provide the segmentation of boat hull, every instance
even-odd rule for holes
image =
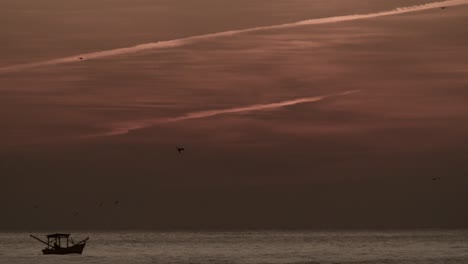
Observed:
[[[49,255],[53,254],[57,255],[74,254],[82,254],[83,251],[86,244],[82,243],[84,244],[79,244],[66,248],[52,248],[48,249],[48,248],[42,250],[43,254],[45,255]]]

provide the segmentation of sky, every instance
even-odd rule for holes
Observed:
[[[459,0],[428,5],[422,0],[377,1],[363,0],[292,0],[218,1],[160,0],[70,1],[67,5],[55,0],[34,1],[21,0],[0,2],[0,176],[0,229],[262,229],[467,228],[468,148],[468,28],[468,2]],[[176,147],[184,147],[185,151],[178,153]]]

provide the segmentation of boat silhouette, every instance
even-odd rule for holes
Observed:
[[[35,239],[48,246],[44,249],[42,251],[44,255],[53,254],[63,255],[68,254],[82,254],[87,241],[89,237],[76,243],[70,238],[70,234],[56,233],[47,235],[47,242],[35,236],[31,235],[30,236]]]

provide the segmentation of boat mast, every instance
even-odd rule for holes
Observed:
[[[47,244],[47,248],[50,248],[49,239],[48,237],[48,242],[46,242],[32,235],[29,236],[41,242],[42,244],[43,242],[46,246]]]

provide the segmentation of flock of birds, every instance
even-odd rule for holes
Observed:
[[[184,147],[176,147],[177,152],[180,154],[183,154],[181,153],[186,150],[185,149]],[[119,200],[115,200],[113,203],[113,206],[116,207],[120,207],[120,202]],[[104,207],[104,203],[102,200],[100,203],[99,201],[98,207],[100,208]],[[79,211],[74,211],[72,215],[76,217],[79,216]],[[39,205],[37,204],[36,204],[32,207],[35,209],[39,209]]]
[[[180,156],[185,150],[185,148],[183,147],[176,147],[176,149]],[[119,207],[120,206],[120,202],[121,201],[117,200],[113,202],[113,206],[115,207]],[[434,177],[433,176],[432,181],[440,181],[441,179],[441,177]],[[104,203],[102,200],[98,205],[99,209],[100,208],[104,207]],[[74,217],[79,216],[79,212],[78,211],[74,211],[73,214]],[[39,205],[34,205],[33,208],[35,209],[39,209]],[[82,59],[81,57],[80,59]]]

